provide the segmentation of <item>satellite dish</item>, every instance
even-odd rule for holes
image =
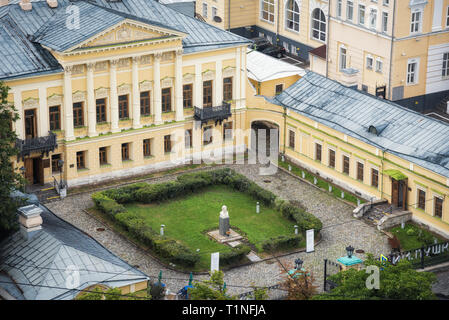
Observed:
[[[215,22],[220,23],[222,22],[222,18],[218,16],[214,16],[213,19]]]

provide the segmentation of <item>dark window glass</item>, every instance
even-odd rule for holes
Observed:
[[[106,147],[103,147],[99,148],[99,161],[100,165],[108,164],[107,163],[107,149]]]
[[[315,160],[320,161],[321,163],[322,157],[322,146],[320,144],[316,143],[315,146],[316,147]]]
[[[192,129],[189,129],[185,131],[185,148],[191,148],[192,146]]]
[[[51,159],[52,173],[55,173],[60,172],[60,167],[59,169],[58,161],[61,160],[61,154],[55,154],[51,156]]]
[[[170,135],[166,135],[165,137],[164,135],[164,152],[166,153],[171,152],[171,137]]]
[[[434,215],[437,217],[442,218],[443,204],[443,199],[442,199],[438,197],[434,197]]]
[[[85,167],[85,153],[84,151],[80,151],[76,153],[77,165],[77,169],[84,169]]]
[[[224,78],[223,81],[223,100],[225,101],[229,101],[233,99],[232,86],[232,77],[228,77],[230,78]]]
[[[357,163],[357,179],[361,181],[365,180],[364,179],[364,165],[362,163],[358,162]]]
[[[186,108],[192,108],[193,105],[192,98],[193,93],[192,84],[186,84],[188,85],[183,85],[183,107]]]
[[[171,88],[165,88],[163,89],[162,90],[162,112],[170,112],[172,111],[171,106]]]
[[[122,160],[128,160],[130,159],[129,150],[129,143],[124,143],[121,148],[122,154]]]
[[[125,119],[129,118],[129,110],[128,95],[122,95],[120,96],[119,97],[119,119]]]
[[[107,122],[106,121],[106,99],[104,98],[100,99],[96,99],[96,115],[97,123]]]
[[[371,172],[373,173],[371,175],[372,179],[371,184],[372,186],[377,188],[378,186],[378,170],[377,170],[373,168],[372,168]]]
[[[343,156],[343,173],[348,174],[349,176],[350,165],[350,161],[349,157],[345,156]]]
[[[151,139],[144,139],[143,142],[143,151],[144,157],[148,157],[152,155],[151,152]]]
[[[60,122],[61,124],[60,117],[60,106],[54,106],[49,108],[50,126],[50,130],[60,130],[61,128]]]
[[[77,127],[84,126],[84,121],[83,104],[82,102],[78,102],[73,104],[73,115],[74,127]]]
[[[294,149],[295,147],[295,132],[290,130],[289,131],[289,147]]]
[[[426,200],[425,201],[426,195],[426,193],[422,190],[418,189],[418,208],[425,210],[425,206]]]
[[[208,81],[204,81],[203,84],[203,107],[211,107],[212,105],[212,81],[210,80]]]
[[[329,150],[329,167],[334,168],[335,168],[335,151],[330,149]]]
[[[141,115],[145,115],[146,116],[151,114],[151,110],[150,106],[151,106],[150,100],[151,98],[150,91],[146,91],[144,92],[140,92],[140,101]]]

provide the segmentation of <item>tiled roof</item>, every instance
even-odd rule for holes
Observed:
[[[323,59],[326,59],[326,45],[322,45],[322,46],[316,48],[310,51],[309,50],[309,54],[315,55]]]
[[[93,239],[71,225],[57,217],[47,209],[41,206],[44,211],[41,215],[43,219],[42,229],[31,240],[25,240],[18,231],[0,244],[0,272],[5,272],[21,291],[24,299],[31,300],[72,299],[83,289],[94,284],[102,283],[111,287],[123,286],[144,281],[148,278],[145,274],[129,265],[110,252]],[[74,267],[79,271],[79,285],[73,290],[67,286],[67,276]],[[0,283],[0,287],[2,287],[16,297],[20,299],[15,292],[11,289],[12,283],[5,285]]]
[[[378,98],[357,90],[346,87],[338,82],[309,71],[306,75],[273,99],[266,98],[271,102],[288,108],[320,123],[386,151],[439,174],[449,178],[449,126],[445,123],[405,108],[390,101]],[[387,125],[379,135],[368,132],[370,125],[375,126]]]

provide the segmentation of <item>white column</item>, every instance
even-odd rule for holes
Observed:
[[[64,75],[64,83],[63,87],[64,97],[64,116],[65,122],[64,126],[65,134],[65,140],[69,141],[75,139],[74,134],[73,113],[72,90],[71,75],[72,67],[66,65]]]
[[[194,90],[194,106],[199,107],[197,108],[202,108],[203,104],[202,97],[202,73],[201,64],[196,63],[195,67],[195,71]]]
[[[49,112],[48,108],[47,99],[46,88],[44,87],[40,87],[39,90],[39,120],[38,122],[39,136],[47,136],[49,133]]]
[[[223,99],[223,84],[222,67],[222,63],[221,59],[216,61],[215,80],[215,101],[214,106],[218,106],[222,105]]]
[[[15,130],[18,138],[23,140],[25,136],[24,131],[24,112],[22,102],[22,94],[20,90],[14,90],[14,106],[16,109],[19,116],[19,118],[15,123]]]
[[[133,128],[135,129],[142,128],[140,121],[141,112],[140,107],[140,95],[139,84],[138,65],[139,57],[133,57],[132,60],[132,86],[133,120]]]
[[[182,87],[183,83],[182,78],[182,49],[176,51],[175,70],[175,99],[176,121],[182,121],[184,120],[183,109],[183,91]]]
[[[241,76],[240,87],[241,85],[240,94],[241,101],[240,103],[240,107],[242,108],[246,107],[246,93],[247,73],[246,61],[247,56],[247,52],[245,48],[242,48],[241,51],[241,73],[240,71]]]
[[[153,77],[153,90],[154,104],[153,102],[154,108],[155,117],[154,120],[155,124],[162,124],[162,115],[161,94],[161,90],[160,67],[160,62],[162,55],[161,53],[158,53],[154,54]]]
[[[236,87],[235,98],[236,102],[235,104],[237,109],[240,108],[241,88],[241,50],[242,49],[238,48],[236,50],[236,75],[235,80],[236,84],[235,89]]]
[[[93,137],[98,135],[96,131],[96,103],[94,87],[94,63],[87,63],[87,93],[88,127],[88,136]]]
[[[118,60],[110,60],[110,99],[109,104],[110,102],[111,117],[110,115],[111,123],[111,132],[116,132],[120,131],[118,124],[119,120],[118,102],[117,83],[117,68]]]

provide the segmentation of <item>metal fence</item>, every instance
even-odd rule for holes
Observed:
[[[414,249],[402,252],[391,253],[388,258],[391,263],[395,266],[400,260],[407,259],[412,263],[413,267],[417,269],[421,268],[422,269],[426,267],[449,261],[449,241],[445,241],[447,242],[442,242],[433,244],[428,246]]]
[[[324,259],[324,277],[323,290],[326,291],[331,290],[336,287],[337,287],[337,284],[331,280],[328,279],[328,277],[337,273],[341,271],[342,269],[341,265],[335,262],[331,261],[327,259]]]

